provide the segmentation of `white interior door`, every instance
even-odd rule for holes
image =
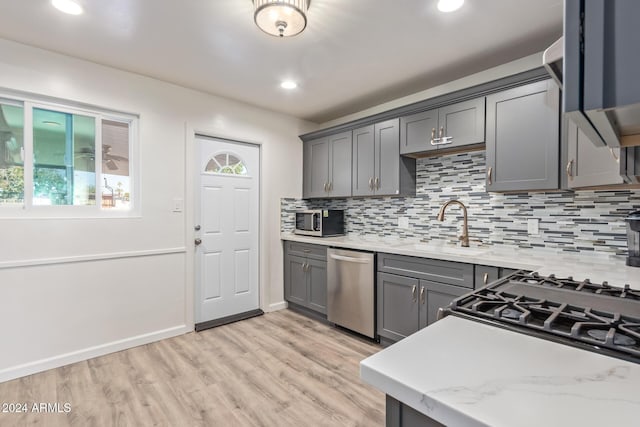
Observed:
[[[196,140],[198,146],[196,163],[199,167],[199,199],[197,203],[195,223],[196,229],[196,323],[202,323],[259,309],[259,190],[260,164],[259,146],[237,143],[198,136]]]

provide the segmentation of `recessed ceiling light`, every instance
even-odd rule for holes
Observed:
[[[280,86],[284,89],[292,90],[293,89],[297,88],[297,83],[293,81],[289,80],[285,80],[287,81],[283,81]]]
[[[51,2],[54,7],[59,10],[65,13],[73,15],[79,15],[83,13],[83,8],[76,2],[72,0],[52,0]]]
[[[437,6],[438,10],[442,12],[452,12],[458,9],[463,6],[464,2],[464,0],[439,0]]]

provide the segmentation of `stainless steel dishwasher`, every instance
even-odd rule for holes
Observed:
[[[330,248],[328,252],[328,286],[327,307],[328,321],[375,339],[374,263],[374,257],[373,253]]]

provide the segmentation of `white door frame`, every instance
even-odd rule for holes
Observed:
[[[195,155],[197,148],[197,135],[235,143],[258,146],[259,151],[259,160],[258,207],[259,211],[258,226],[258,246],[259,250],[258,269],[258,294],[259,308],[266,312],[265,307],[267,299],[265,298],[266,292],[265,285],[266,281],[264,269],[266,251],[264,234],[265,230],[263,222],[263,184],[262,143],[241,138],[231,135],[224,135],[216,131],[193,127],[186,123],[185,128],[185,198],[184,205],[186,258],[185,263],[185,324],[190,330],[194,330],[195,324],[195,308],[196,302],[195,298],[196,276],[196,252],[194,242],[195,236],[194,223],[196,199],[199,193],[198,183],[199,167],[195,163]]]

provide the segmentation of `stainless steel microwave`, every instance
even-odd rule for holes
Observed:
[[[344,210],[308,210],[296,212],[296,223],[295,234],[323,237],[344,235]]]

